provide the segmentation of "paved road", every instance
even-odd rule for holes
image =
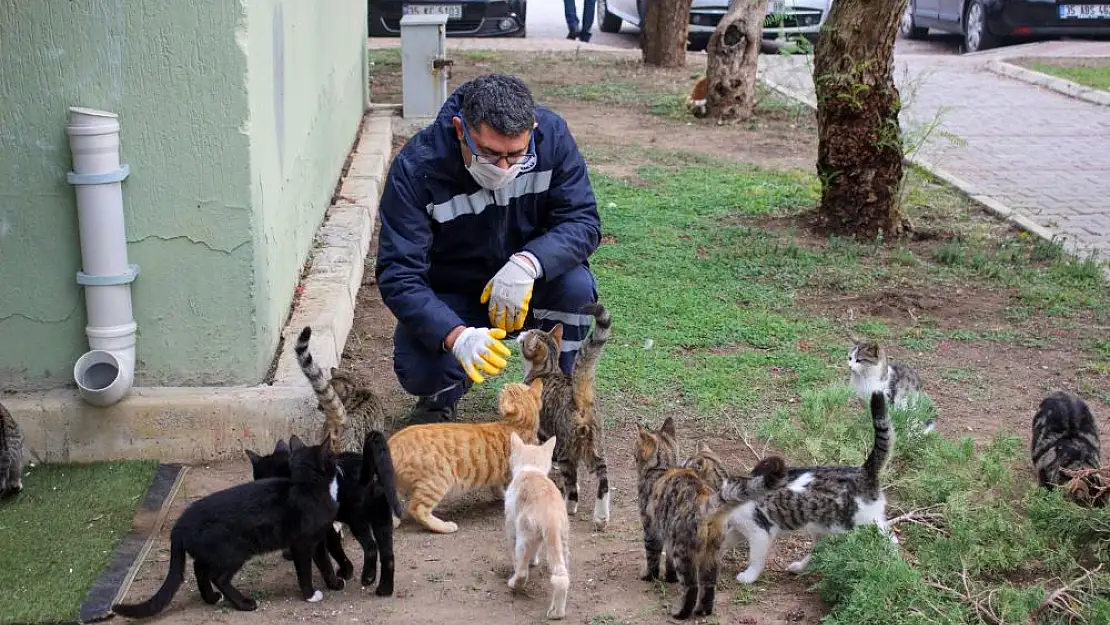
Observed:
[[[972,55],[896,54],[896,76],[908,105],[903,113],[903,127],[919,133],[930,124],[937,124],[965,144],[960,146],[935,131],[922,145],[919,156],[970,184],[975,194],[988,195],[1068,240],[1070,249],[1098,252],[1106,260],[1110,252],[1110,108],[1079,100],[987,71],[986,60],[1022,56],[1110,56],[1110,43],[1050,42],[995,50]],[[813,97],[812,64],[802,57],[764,56],[761,63],[767,78]]]

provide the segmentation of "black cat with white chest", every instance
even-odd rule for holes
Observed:
[[[337,462],[328,439],[315,446],[291,445],[289,478],[269,478],[238,485],[206,496],[189,505],[175,524],[171,534],[171,552],[168,576],[152,598],[139,604],[117,604],[113,609],[116,614],[134,618],[149,617],[165,609],[183,582],[187,554],[193,558],[198,587],[203,600],[209,604],[216,604],[223,595],[236,610],[254,611],[258,604],[231,585],[231,580],[251,557],[288,547],[292,549],[294,564],[302,597],[309,602],[320,601],[324,595],[312,586],[312,560],[316,562],[329,589],[337,590],[343,588],[343,580],[336,577],[323,546],[323,540],[337,513],[336,488]]]

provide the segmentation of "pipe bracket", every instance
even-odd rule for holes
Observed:
[[[84,286],[108,286],[128,284],[134,281],[140,273],[140,267],[136,264],[129,264],[129,270],[123,274],[112,276],[96,276],[87,274],[82,271],[77,272],[77,283]]]
[[[67,172],[66,176],[68,184],[75,185],[96,185],[109,184],[123,181],[130,175],[130,169],[128,164],[122,164],[118,170],[111,172],[92,174],[78,174],[72,171]]]

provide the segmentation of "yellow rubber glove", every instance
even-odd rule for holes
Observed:
[[[475,383],[481,384],[484,380],[479,370],[492,377],[499,374],[507,365],[505,358],[510,356],[512,352],[499,340],[505,338],[506,334],[503,330],[497,329],[468,327],[462,331],[456,339],[451,349],[452,353],[460,363],[468,377]]]
[[[489,306],[489,318],[492,326],[507,332],[515,331],[522,328],[528,311],[535,281],[538,277],[538,271],[527,258],[518,254],[511,257],[487,284],[481,295],[480,302]]]

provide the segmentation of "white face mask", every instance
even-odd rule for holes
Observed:
[[[484,188],[493,191],[504,187],[517,177],[523,163],[514,164],[507,169],[502,169],[495,164],[482,163],[472,156],[470,164],[467,169],[476,182]]]

